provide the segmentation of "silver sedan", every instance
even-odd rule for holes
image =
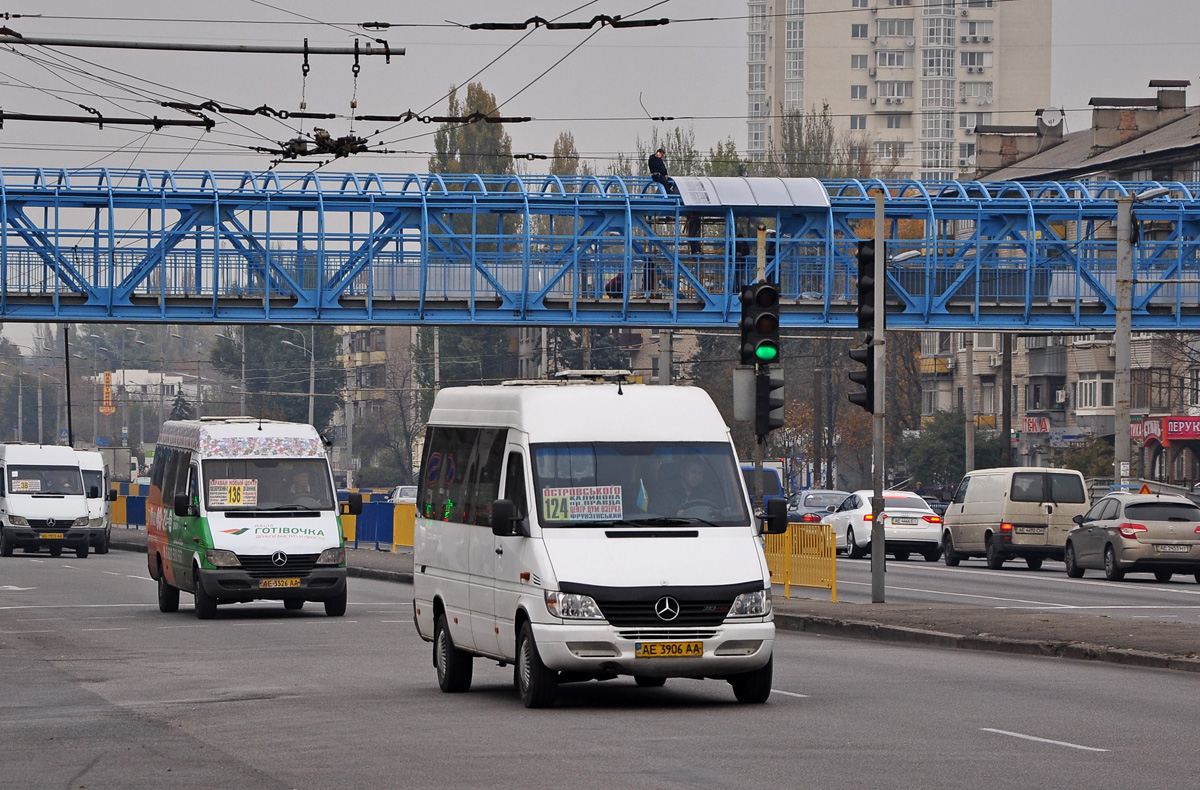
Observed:
[[[1076,516],[1076,526],[1068,533],[1064,551],[1064,559],[1068,576],[1075,578],[1083,577],[1086,568],[1103,570],[1106,578],[1118,582],[1129,572],[1152,572],[1158,581],[1169,581],[1174,573],[1193,574],[1200,584],[1200,507],[1183,496],[1121,493],[1110,494],[1096,502],[1085,515]]]

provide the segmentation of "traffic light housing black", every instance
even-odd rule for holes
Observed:
[[[740,295],[741,307],[740,327],[741,331],[740,361],[742,365],[768,364],[779,361],[780,347],[779,289],[774,283],[760,282],[743,287]]]
[[[864,367],[860,370],[856,369],[849,372],[849,379],[853,382],[864,386],[864,392],[851,392],[848,396],[849,402],[862,408],[870,414],[875,414],[874,395],[875,391],[874,368],[874,347],[870,342],[869,336],[865,345],[851,348],[849,352],[850,359]]]
[[[761,373],[756,376],[755,423],[755,435],[764,437],[771,431],[784,425],[785,419],[784,377],[782,370],[774,369],[765,373]]]
[[[873,239],[859,241],[856,256],[858,265],[857,288],[857,303],[856,312],[858,329],[874,332],[876,271],[875,260],[875,243]]]

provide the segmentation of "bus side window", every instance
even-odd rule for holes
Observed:
[[[499,497],[502,466],[507,435],[507,431],[503,429],[482,429],[480,433],[473,460],[478,467],[478,474],[472,497],[473,519],[471,523],[482,526],[491,527],[491,505]]]
[[[0,480],[0,499],[5,497],[8,485],[7,469],[1,466],[0,467],[0,477],[4,478]]]
[[[513,512],[514,518],[523,520],[527,518],[528,512],[528,501],[524,471],[523,459],[520,453],[509,452],[505,476],[504,497],[513,503]]]

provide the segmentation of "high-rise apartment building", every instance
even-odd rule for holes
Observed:
[[[931,180],[970,177],[975,168],[975,129],[979,126],[1003,126],[1049,105],[1050,94],[1051,0],[749,0],[748,83],[748,153],[761,160],[780,137],[782,111],[818,112],[827,103],[837,130],[850,133],[883,175]]]

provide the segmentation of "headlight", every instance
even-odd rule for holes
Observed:
[[[208,563],[216,567],[240,567],[240,561],[237,555],[232,551],[216,549],[206,549],[206,558]]]
[[[317,565],[342,565],[345,561],[345,551],[343,547],[325,549],[319,556],[316,562]]]
[[[89,526],[96,528],[104,526],[104,517],[97,517],[89,520]]]
[[[560,618],[569,619],[604,619],[600,610],[593,598],[587,595],[565,593],[547,590],[545,594],[546,605],[550,614]]]
[[[741,594],[736,597],[732,605],[728,617],[762,617],[771,614],[771,589],[765,589]]]
[[[89,525],[90,521],[89,517],[85,516],[84,517],[80,517],[74,520],[72,524],[73,527],[85,527]]]
[[[11,524],[15,526],[28,526],[28,520],[24,517],[16,515],[10,515],[9,518]]]

